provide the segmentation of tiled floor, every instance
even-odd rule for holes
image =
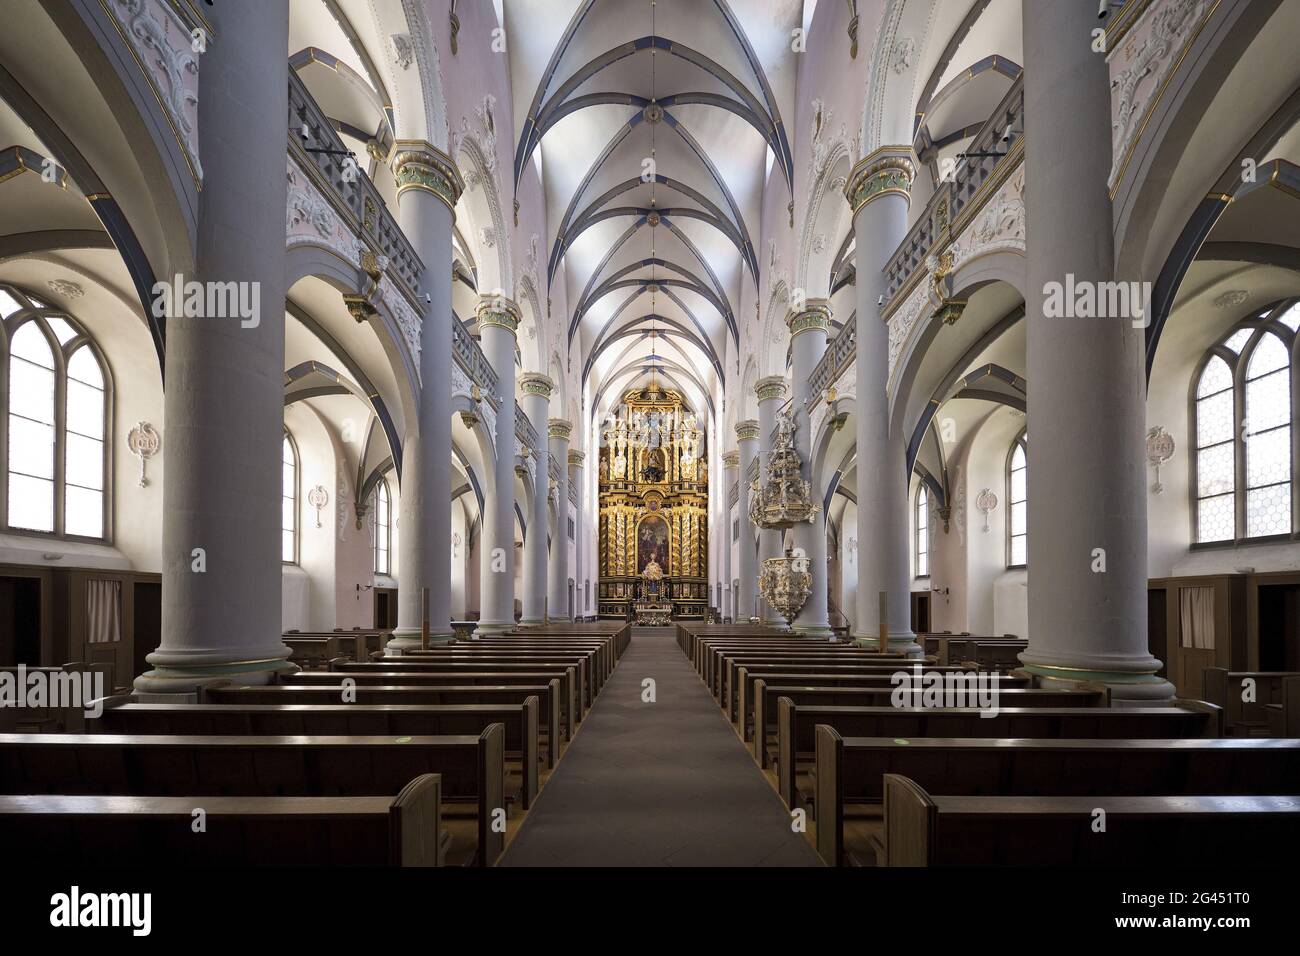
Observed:
[[[803,836],[792,832],[789,815],[679,648],[670,628],[637,628],[627,651],[503,858],[502,866],[819,866],[820,861]],[[641,696],[644,678],[655,679],[655,703],[644,703]]]

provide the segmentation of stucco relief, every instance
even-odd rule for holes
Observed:
[[[193,166],[195,177],[201,182],[203,174],[199,159],[197,118],[199,54],[193,50],[194,39],[188,27],[172,7],[161,0],[115,0],[107,6],[146,70],[180,142]]]
[[[1025,251],[1025,203],[1024,199],[1025,169],[1023,162],[1009,177],[953,245],[954,268],[987,253],[1006,250]]]
[[[908,298],[903,304],[890,318],[888,324],[888,367],[891,382],[898,360],[921,317],[928,309],[930,288],[928,283],[922,282],[917,284]]]
[[[1112,189],[1116,185],[1137,133],[1181,57],[1182,52],[1200,30],[1211,6],[1210,0],[1156,0],[1129,31],[1117,49],[1108,54],[1111,78],[1112,135],[1113,161],[1108,183]]]

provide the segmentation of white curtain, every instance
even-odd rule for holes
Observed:
[[[1198,649],[1215,649],[1214,619],[1215,613],[1214,587],[1190,587],[1179,589],[1180,601],[1180,646]]]
[[[87,643],[117,642],[121,640],[121,582],[112,580],[90,579],[87,583]]]

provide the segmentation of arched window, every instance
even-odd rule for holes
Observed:
[[[298,503],[298,456],[295,443],[287,429],[284,435],[282,450],[282,561],[286,563],[296,563],[298,556],[297,549]]]
[[[75,320],[13,287],[0,286],[0,359],[4,365],[9,388],[0,397],[5,409],[0,424],[5,434],[5,478],[0,498],[5,527],[12,530],[100,540],[108,540],[108,477],[107,439],[111,406],[105,365],[95,343]]]
[[[928,547],[929,543],[928,523],[929,509],[929,495],[927,487],[922,481],[918,487],[915,504],[915,524],[914,557],[915,574],[917,578],[929,577],[930,572]]]
[[[1007,567],[1024,567],[1027,563],[1027,436],[1022,432],[1013,443],[1007,462],[1006,494],[1007,506]]]
[[[1244,319],[1209,350],[1193,383],[1193,425],[1195,456],[1191,456],[1192,486],[1195,490],[1194,540],[1198,545],[1290,536],[1294,529],[1292,423],[1295,416],[1292,355],[1300,320],[1300,304],[1291,299]]]
[[[374,512],[374,573],[387,575],[391,573],[392,522],[390,490],[386,479],[381,479],[376,486]]]

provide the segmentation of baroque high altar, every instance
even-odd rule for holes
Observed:
[[[702,618],[708,605],[707,556],[708,469],[706,440],[703,429],[679,392],[651,383],[648,387],[626,391],[617,418],[612,415],[603,427],[599,464],[599,557],[598,614],[603,618],[636,618],[647,623],[666,623],[669,618]]]

